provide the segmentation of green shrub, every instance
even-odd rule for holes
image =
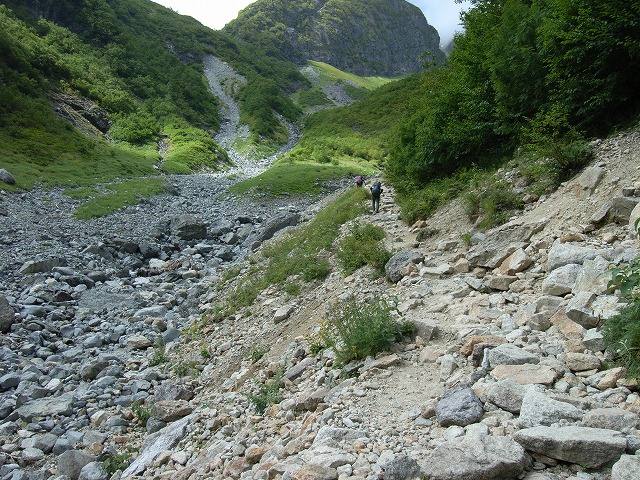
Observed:
[[[384,267],[391,257],[391,253],[386,250],[382,242],[385,236],[384,230],[372,224],[364,224],[366,225],[355,224],[352,228],[352,233],[346,236],[340,243],[337,254],[344,272],[349,275],[362,266],[369,265],[375,269],[376,273],[380,276],[384,275]]]
[[[524,204],[518,193],[512,190],[509,185],[502,182],[491,183],[481,191],[470,191],[463,195],[465,211],[471,220],[478,220],[478,229],[485,230],[505,222],[512,215],[514,211],[522,208]]]
[[[640,285],[640,258],[633,260],[629,265],[612,269],[612,278],[608,286],[616,286],[620,288],[621,296],[632,299],[638,299],[640,293],[638,289]]]
[[[149,366],[156,366],[160,365],[169,361],[169,359],[166,354],[166,347],[164,341],[160,338],[156,343],[154,349],[153,354],[149,362]]]
[[[281,401],[282,397],[280,390],[282,386],[282,380],[283,370],[279,369],[272,378],[268,379],[258,387],[257,393],[250,393],[245,395],[253,405],[257,413],[261,415],[265,413],[266,409],[270,406]]]
[[[320,258],[315,261],[308,264],[303,268],[302,272],[303,280],[306,282],[311,282],[317,280],[324,280],[331,272],[331,266],[328,259],[324,258]]]
[[[105,459],[103,460],[102,465],[105,471],[111,475],[112,475],[119,471],[124,471],[129,466],[132,455],[131,452],[125,452],[120,454],[116,453],[108,453]]]
[[[394,341],[413,331],[412,325],[408,323],[400,324],[393,320],[388,305],[379,300],[370,303],[357,301],[352,297],[335,305],[330,309],[328,321],[321,326],[318,344],[326,345],[333,349],[336,355],[336,362],[338,366],[346,364],[353,360],[362,359],[389,349]]]
[[[620,288],[621,295],[629,299],[630,303],[621,309],[618,314],[606,321],[602,330],[605,342],[609,351],[614,355],[616,362],[626,368],[630,376],[640,379],[640,290],[640,257],[625,267],[620,267],[612,270],[612,279],[608,285],[614,285]]]
[[[151,415],[150,409],[146,407],[142,404],[142,400],[137,400],[131,404],[131,409],[133,413],[142,426],[145,427]]]
[[[227,294],[223,303],[215,307],[217,311],[208,318],[214,321],[219,321],[234,312],[253,303],[261,291],[272,285],[283,285],[291,276],[300,275],[305,282],[324,279],[331,271],[331,267],[326,257],[338,235],[341,225],[356,217],[364,211],[364,202],[367,198],[366,190],[353,188],[323,209],[314,219],[289,234],[267,243],[263,246],[260,257],[256,257],[256,262],[248,269],[232,291]],[[219,289],[241,271],[237,268],[224,276],[223,281],[218,284]]]
[[[628,374],[633,377],[640,378],[640,301],[636,300],[621,309],[617,315],[607,320],[603,327],[603,336],[608,349],[614,356],[617,364],[626,367]]]
[[[253,363],[255,363],[259,361],[269,350],[269,348],[265,346],[260,346],[262,347],[255,347],[255,348],[251,350],[250,355],[249,355],[252,362]]]
[[[197,364],[195,361],[181,360],[174,365],[173,370],[175,374],[179,377],[184,377],[188,375],[193,376],[198,375],[199,371],[197,368]]]
[[[288,282],[284,285],[283,289],[287,295],[291,297],[295,297],[299,295],[301,291],[302,287],[299,283],[295,282]]]

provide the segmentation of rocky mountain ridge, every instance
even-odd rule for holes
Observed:
[[[136,452],[120,478],[241,479],[491,479],[496,478],[597,480],[637,478],[640,473],[640,400],[636,381],[625,377],[624,370],[610,365],[600,331],[601,322],[621,307],[620,298],[607,286],[609,265],[640,256],[640,244],[628,227],[639,214],[640,134],[636,130],[596,143],[596,161],[556,192],[529,204],[524,213],[492,231],[473,234],[468,248],[461,237],[475,229],[455,201],[426,222],[409,227],[401,222],[391,189],[386,186],[380,214],[362,217],[386,230],[388,247],[399,252],[386,267],[389,280],[372,280],[366,268],[344,278],[338,272],[294,299],[274,288],[262,292],[250,311],[211,325],[201,321],[223,292],[210,289],[224,273],[224,263],[286,226],[313,216],[320,206],[243,204],[229,198],[222,207],[209,176],[177,178],[176,196],[157,199],[96,223],[73,223],[66,200],[52,191],[2,195],[2,256],[0,316],[3,331],[0,355],[1,478],[110,479],[104,468],[133,446]],[[372,359],[335,369],[331,349],[312,354],[312,340],[329,304],[348,297],[391,301],[396,317],[415,322],[419,335]],[[284,368],[282,398],[259,415],[247,396],[280,370]],[[145,218],[164,219],[154,230]],[[104,232],[119,233],[120,238],[103,238]]]
[[[438,33],[427,21],[420,9],[403,0],[348,1],[338,0],[311,0],[303,2],[284,0],[275,2],[256,1],[241,11],[237,19],[229,23],[223,30],[233,36],[255,44],[269,44],[285,58],[297,64],[306,64],[306,60],[325,62],[342,70],[364,76],[380,76],[395,77],[417,72],[423,69],[422,56],[428,52],[436,63],[444,61],[444,53],[440,50]]]

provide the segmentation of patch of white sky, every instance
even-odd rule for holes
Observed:
[[[223,28],[226,24],[237,17],[239,11],[251,4],[255,0],[152,0],[157,3],[170,8],[180,14],[190,16],[194,18],[204,25],[216,30]],[[460,12],[470,6],[468,0],[458,4],[453,0],[413,0],[409,2],[420,8],[424,14],[429,24],[435,27],[440,35],[441,46],[445,46],[452,40],[454,33],[462,30],[460,22]]]

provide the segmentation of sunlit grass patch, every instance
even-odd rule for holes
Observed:
[[[81,219],[86,219],[100,217],[114,212],[128,206],[138,204],[142,200],[164,193],[166,188],[166,182],[164,178],[158,177],[150,177],[146,178],[137,178],[114,184],[105,186],[105,188],[113,191],[113,194],[103,195],[98,196],[89,200],[77,208],[75,215]]]

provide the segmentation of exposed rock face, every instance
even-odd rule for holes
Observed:
[[[302,64],[309,60],[325,62],[343,70],[363,75],[399,76],[419,71],[422,67],[421,56],[430,51],[435,61],[440,63],[445,57],[439,46],[439,36],[434,27],[430,26],[422,13],[418,8],[403,0],[315,0],[304,2],[284,0],[279,2],[257,1],[242,11],[238,18],[225,27],[226,32],[249,42],[268,38],[285,57],[294,62]],[[268,31],[272,29],[268,35],[254,33]]]
[[[106,133],[110,129],[111,125],[107,112],[94,104],[88,99],[65,93],[57,93],[51,92],[50,96],[54,111],[61,118],[69,122],[85,134],[95,136],[100,136]]]

